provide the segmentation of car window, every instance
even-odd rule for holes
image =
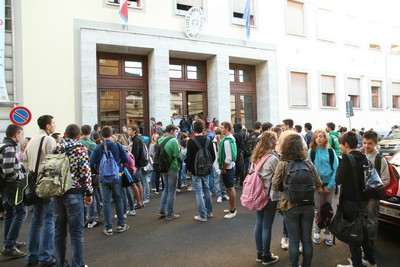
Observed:
[[[392,133],[386,138],[389,139],[400,139],[400,131],[397,131]]]

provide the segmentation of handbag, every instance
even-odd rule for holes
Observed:
[[[23,193],[23,202],[25,206],[31,206],[29,205],[39,204],[43,202],[43,200],[37,196],[36,192],[36,183],[38,172],[40,157],[42,145],[45,137],[44,135],[41,139],[37,155],[37,158],[35,167],[35,171],[30,171],[27,175],[27,184],[24,188]]]
[[[121,186],[124,188],[126,188],[134,184],[134,180],[133,180],[132,176],[129,171],[125,166],[124,169],[124,170],[121,175]]]
[[[356,164],[353,155],[349,154],[348,153],[348,157],[352,166],[353,181],[354,181],[356,192],[356,197],[358,205],[358,210],[356,215],[353,221],[350,221],[344,218],[343,209],[340,203],[342,203],[342,192],[340,195],[339,202],[336,213],[333,218],[328,227],[331,233],[340,240],[346,244],[358,246],[362,245],[364,238],[365,223],[361,203],[361,197],[360,190],[357,183],[356,178]]]
[[[369,165],[365,167],[365,184],[363,192],[366,197],[374,199],[378,199],[381,200],[386,199],[386,194],[385,187],[377,171],[373,166],[371,162],[368,160]]]

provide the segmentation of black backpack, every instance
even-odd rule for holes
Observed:
[[[153,167],[154,171],[158,172],[159,173],[164,173],[168,172],[170,164],[167,153],[164,147],[169,140],[173,138],[174,137],[169,136],[159,145],[155,145],[154,154]]]
[[[202,147],[196,138],[191,138],[197,146],[198,150],[195,157],[194,166],[194,170],[195,170],[194,174],[198,176],[206,176],[210,174],[212,170],[213,163],[211,154],[208,148],[209,146],[210,140],[207,136],[205,147]]]
[[[254,149],[258,142],[258,137],[260,134],[256,132],[251,133],[248,138],[245,142],[245,145],[243,150],[244,154],[244,156],[251,156],[252,154]]]
[[[325,202],[320,208],[317,219],[317,224],[320,229],[323,229],[328,227],[333,217],[333,209],[330,203],[329,202]]]
[[[315,176],[306,160],[294,160],[288,162],[287,168],[286,177],[283,182],[283,190],[286,199],[293,203],[301,205],[314,205],[315,181]]]
[[[142,138],[137,137],[140,142],[142,146],[141,150],[140,151],[141,153],[139,159],[139,165],[137,166],[143,167],[147,166],[149,162],[148,159],[149,159],[148,150],[146,144],[140,139]]]

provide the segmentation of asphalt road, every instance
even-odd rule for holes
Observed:
[[[213,198],[214,217],[210,219],[205,223],[198,222],[193,219],[197,212],[194,192],[187,192],[184,187],[181,193],[177,193],[175,212],[180,214],[181,218],[171,221],[167,221],[158,218],[159,196],[152,192],[151,201],[145,208],[137,211],[137,216],[128,216],[126,223],[130,225],[130,229],[124,233],[107,236],[102,233],[102,226],[85,230],[84,258],[86,264],[91,267],[98,266],[164,266],[196,266],[250,266],[263,266],[256,262],[256,252],[253,234],[255,219],[255,213],[244,209],[239,205],[241,200],[237,199],[238,213],[237,217],[229,220],[223,218],[223,210],[228,208],[228,202],[216,203],[216,197]],[[375,255],[379,267],[400,267],[400,234],[384,228],[379,228],[379,238],[375,246],[376,250]],[[346,245],[337,240],[337,244],[329,247],[322,243],[314,246],[313,266],[335,266],[340,263],[346,264],[350,253]],[[288,252],[281,249],[280,244],[282,229],[282,216],[277,214],[273,228],[273,235],[271,245],[271,251],[281,259],[274,266],[288,266],[289,260]],[[0,267],[26,266],[24,259],[10,259],[0,256]],[[30,220],[30,214],[27,219],[21,232],[19,240],[26,241]],[[0,224],[0,231],[3,232],[3,224]],[[68,250],[67,259],[71,258]]]

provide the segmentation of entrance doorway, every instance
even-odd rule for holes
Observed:
[[[185,92],[171,92],[171,114],[176,113],[181,117],[184,115],[188,115],[191,119],[196,115],[204,119],[204,104],[205,98],[204,93],[194,92],[189,92],[183,91]]]
[[[254,124],[255,102],[255,97],[254,95],[232,94],[231,95],[231,124],[240,123],[247,129],[252,129]]]

